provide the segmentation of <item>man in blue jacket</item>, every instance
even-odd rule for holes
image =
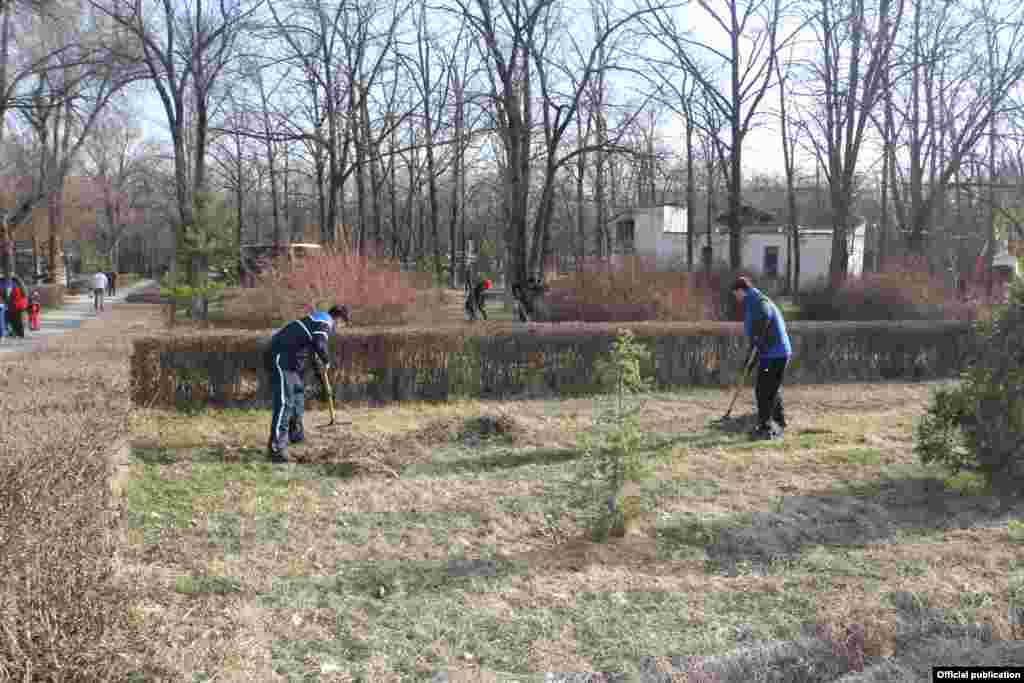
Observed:
[[[315,362],[325,370],[330,368],[327,346],[329,336],[334,333],[339,322],[349,323],[348,308],[343,305],[335,305],[326,313],[318,311],[289,323],[274,334],[265,356],[265,365],[271,379],[273,411],[268,449],[270,461],[277,463],[288,462],[287,449],[290,444],[299,443],[304,440],[303,422],[305,391],[303,379],[306,358],[312,350]]]
[[[786,424],[781,393],[782,382],[792,351],[783,316],[775,304],[763,293],[752,286],[748,278],[740,276],[731,289],[737,301],[742,305],[744,313],[744,329],[759,357],[758,370],[755,386],[755,394],[758,410],[758,424],[752,433],[754,439],[771,439],[781,437]],[[752,353],[750,363],[755,362]]]

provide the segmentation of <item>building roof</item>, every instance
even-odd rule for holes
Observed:
[[[740,209],[740,219],[741,225],[747,226],[756,224],[779,223],[781,222],[776,215],[749,205],[743,204]],[[716,216],[716,223],[723,224],[727,224],[731,215],[728,211]]]

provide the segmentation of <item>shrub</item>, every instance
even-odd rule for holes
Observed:
[[[117,533],[121,510],[112,490],[113,448],[125,435],[130,415],[127,367],[123,360],[131,346],[133,332],[128,331],[122,308],[100,323],[86,323],[82,329],[45,342],[44,349],[15,356],[1,364],[6,384],[0,401],[9,419],[0,434],[0,681],[125,681],[129,660],[141,652],[140,633],[133,634],[128,610],[130,594],[117,575]]]
[[[403,324],[414,318],[427,294],[423,291],[430,283],[430,274],[402,273],[397,264],[384,260],[326,249],[321,253],[311,254],[291,265],[280,262],[267,270],[257,279],[255,287],[234,292],[226,297],[224,318],[246,328],[270,328],[306,314],[314,307],[325,309],[335,302],[345,303],[350,307],[354,324]]]
[[[585,264],[582,269],[552,282],[545,298],[549,320],[553,322],[573,321],[594,322],[628,322],[652,320],[677,321],[721,320],[721,274],[659,270],[649,260],[638,257],[627,257],[616,262],[594,261]]]
[[[909,257],[888,262],[881,272],[867,273],[860,277],[847,279],[838,289],[818,288],[802,292],[795,298],[804,320],[974,320],[985,315],[984,298],[979,292],[969,291],[964,298],[947,285],[943,277],[931,274],[925,261],[919,258]]]
[[[1019,282],[1012,289],[1010,306],[998,313],[992,321],[976,324],[977,358],[963,374],[958,386],[937,389],[925,415],[918,425],[915,449],[922,461],[941,463],[955,470],[976,469],[990,481],[1005,477],[1011,481],[1024,477],[1024,347],[1020,344],[1024,335],[1024,289]]]

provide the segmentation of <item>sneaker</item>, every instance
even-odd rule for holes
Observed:
[[[777,437],[775,430],[772,429],[770,425],[759,425],[750,434],[752,440],[771,440]]]
[[[287,455],[283,452],[279,451],[270,451],[268,454],[270,462],[276,464],[283,464],[289,462]]]

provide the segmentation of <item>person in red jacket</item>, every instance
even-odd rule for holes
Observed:
[[[485,292],[491,288],[492,284],[490,279],[479,279],[475,285],[471,287],[468,280],[465,286],[466,292],[465,310],[470,321],[474,321],[479,317],[488,320],[485,308]]]
[[[23,285],[16,276],[7,280],[5,290],[5,300],[7,307],[7,323],[12,337],[25,338],[23,315],[29,304]]]
[[[39,315],[41,308],[41,298],[38,289],[32,291],[29,297],[29,313],[30,329],[33,331],[38,331],[40,327]]]

